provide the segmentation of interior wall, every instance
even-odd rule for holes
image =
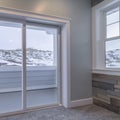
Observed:
[[[61,17],[66,18],[66,17],[71,19],[71,65],[71,100],[77,100],[91,97],[92,95],[92,88],[91,75],[92,65],[91,55],[92,57],[91,48],[91,33],[90,29],[91,25],[91,0],[0,0],[0,6],[12,8],[25,10],[44,14],[53,15]]]

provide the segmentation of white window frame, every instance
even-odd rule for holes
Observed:
[[[106,32],[106,24],[105,11],[107,11],[114,8],[119,5],[120,5],[120,0],[104,0],[104,1],[97,5],[92,8],[92,72],[94,73],[98,72],[96,73],[108,73],[112,74],[112,73],[114,74],[118,73],[119,75],[120,68],[106,68],[105,53],[105,48]]]
[[[22,71],[22,75],[21,79],[22,83],[22,102],[21,100],[22,105],[20,110],[24,110],[29,109],[37,107],[35,106],[36,107],[31,107],[27,106],[27,75],[26,77],[27,73],[26,72],[31,70],[27,70],[28,67],[31,68],[28,66],[27,68],[26,59],[26,49],[27,51],[26,46],[26,41],[27,43],[26,37],[26,33],[27,27],[28,25],[37,27],[41,27],[42,30],[51,29],[49,30],[54,29],[56,29],[56,32],[57,34],[54,40],[55,45],[54,43],[55,49],[54,47],[55,52],[54,55],[55,53],[54,57],[56,58],[56,61],[54,61],[57,65],[56,67],[55,64],[51,66],[30,66],[35,70],[41,70],[39,69],[50,70],[48,69],[52,70],[54,66],[54,69],[56,69],[56,76],[55,76],[57,80],[56,83],[58,88],[57,97],[58,97],[57,99],[57,103],[54,105],[58,105],[62,104],[62,102],[60,98],[61,95],[60,88],[61,90],[60,85],[60,74],[59,76],[60,72],[59,73],[60,66],[60,62],[59,58],[60,59],[59,49],[60,44],[58,42],[61,40],[57,37],[58,35],[58,30],[60,26],[59,25],[55,25],[42,23],[37,23],[33,21],[32,20],[32,24],[30,20],[29,22],[24,19],[20,19],[20,20],[16,18],[16,19],[7,16],[2,18],[2,15],[0,19],[1,20],[7,22],[13,22],[13,24],[16,23],[20,23],[21,25],[22,32],[21,30],[22,36],[21,43],[22,57],[22,61],[21,66],[7,66],[1,67],[1,72],[5,71],[9,72],[13,71],[12,72],[16,71],[17,68],[17,71]],[[44,107],[44,104],[43,106],[36,106],[38,107]],[[55,41],[56,39],[56,43]],[[8,113],[10,113],[9,111]],[[1,112],[0,114],[1,116]]]
[[[103,29],[105,30],[105,34],[103,33],[104,38],[103,42],[104,40],[104,49],[106,49],[106,45],[105,45],[107,41],[113,41],[119,39],[120,39],[120,3],[118,4],[112,5],[112,6],[105,10],[103,14],[103,18],[105,22],[103,22]],[[110,11],[111,10],[116,9],[114,8],[119,8],[119,21],[117,21],[119,24],[119,35],[114,37],[107,38],[107,24],[106,13]],[[111,69],[115,70],[113,69],[120,70],[120,66],[119,68],[115,67],[106,67],[106,63],[105,64],[105,68],[107,69]],[[105,52],[104,58],[105,62],[106,62],[105,58],[106,60],[106,50]],[[113,23],[110,25],[114,24],[116,23]]]

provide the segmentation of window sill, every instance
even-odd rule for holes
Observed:
[[[94,69],[93,68],[92,73],[104,74],[109,75],[113,75],[120,76],[120,69]]]

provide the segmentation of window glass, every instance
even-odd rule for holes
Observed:
[[[27,66],[53,66],[55,62],[55,56],[54,52],[55,54],[54,47],[55,35],[56,29],[51,29],[50,31],[48,27],[46,30],[41,27],[31,26],[27,26],[27,52],[26,50],[27,54]]]
[[[55,60],[57,60],[57,54],[56,56],[57,50],[57,29],[55,28],[47,27],[32,25],[27,25],[26,28],[26,64],[27,62],[26,66],[27,70],[26,69],[27,77],[26,75],[27,85],[27,107],[34,107],[52,104],[57,104],[58,100],[57,91],[58,93],[57,86],[57,64],[55,64]]]
[[[114,11],[111,11],[111,13],[109,12],[109,14],[107,13],[107,18],[106,18],[107,19],[107,25],[111,24],[119,21],[119,9],[117,9],[117,10],[115,9]],[[116,10],[116,11],[115,10]]]
[[[22,35],[22,31],[21,26],[23,25],[11,22],[8,22],[0,21],[0,64],[1,68],[3,66],[21,66],[22,62],[22,47],[21,49],[22,45],[21,47],[22,41],[21,43]]]
[[[119,36],[119,31],[120,33],[119,26],[119,21],[118,23],[112,24],[107,26],[107,38],[115,37]]]
[[[116,40],[106,41],[106,67],[110,68],[108,67],[112,68],[110,67],[116,68],[120,68],[120,39],[118,39]]]
[[[1,113],[12,112],[17,111],[22,109],[22,24],[20,23],[5,21],[0,21],[0,115]]]

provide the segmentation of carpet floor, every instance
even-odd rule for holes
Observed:
[[[47,108],[49,109],[38,110],[33,112],[29,112],[24,114],[20,114],[15,116],[4,117],[0,118],[0,120],[120,120],[120,115],[117,114],[100,107],[99,107],[95,105],[88,105],[90,106],[78,107],[79,108],[66,109],[63,107]]]

